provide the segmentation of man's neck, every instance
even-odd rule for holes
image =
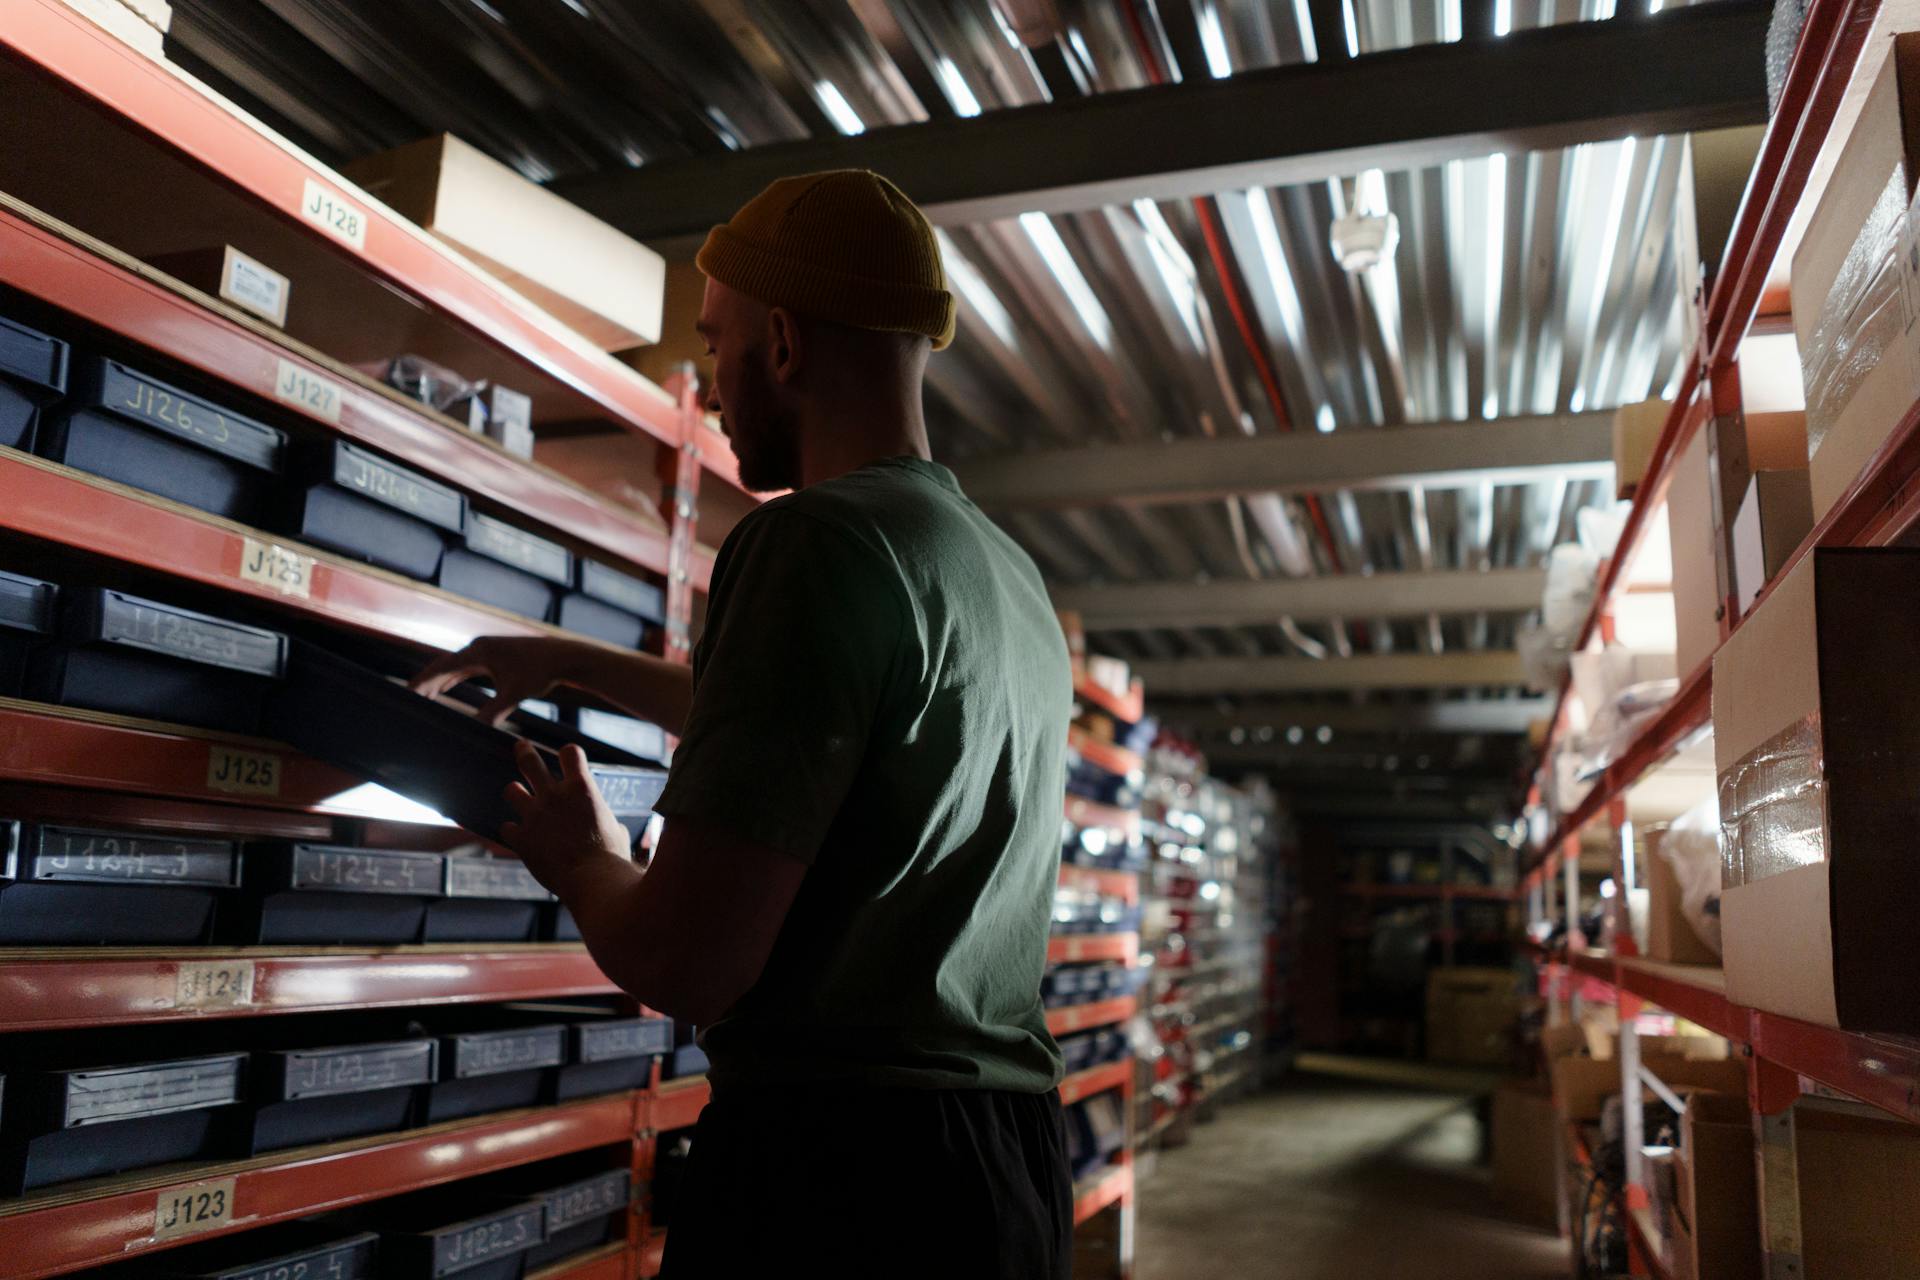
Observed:
[[[802,486],[816,484],[842,476],[877,461],[905,456],[927,459],[932,457],[918,395],[909,401],[889,400],[823,406],[802,423]]]

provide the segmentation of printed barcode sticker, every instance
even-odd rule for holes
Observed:
[[[181,962],[177,967],[175,1007],[185,1009],[237,1008],[252,1005],[254,984],[254,962],[250,960]]]
[[[278,754],[247,750],[215,742],[210,748],[207,784],[208,789],[229,794],[271,796],[279,796],[281,787],[282,761]]]
[[[235,1178],[229,1178],[163,1190],[157,1197],[154,1222],[153,1240],[168,1240],[229,1226],[234,1218]]]
[[[363,211],[336,193],[308,177],[304,182],[300,216],[361,252],[365,251],[367,217]]]
[[[274,388],[275,399],[312,414],[333,425],[340,423],[342,395],[337,384],[283,357],[279,357]]]
[[[311,597],[313,572],[316,560],[311,556],[247,535],[244,540],[240,570],[242,580],[266,587],[282,594],[305,599]]]

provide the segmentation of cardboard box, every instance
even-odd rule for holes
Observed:
[[[1751,1115],[1744,1095],[1697,1092],[1690,1096],[1682,1121],[1682,1142],[1675,1168],[1679,1215],[1684,1230],[1676,1231],[1674,1257],[1684,1272],[1701,1280],[1748,1280],[1761,1274],[1760,1236]]]
[[[1503,968],[1440,968],[1429,972],[1426,1008],[1427,1055],[1430,1060],[1475,1065],[1504,1066],[1513,1059],[1519,1001],[1512,972]]]
[[[1672,594],[1676,631],[1675,664],[1682,681],[1709,659],[1720,643],[1720,592],[1714,551],[1713,488],[1708,452],[1708,432],[1704,429],[1696,433],[1675,462],[1667,501],[1672,553]]]
[[[1621,406],[1616,410],[1613,422],[1613,456],[1616,474],[1616,497],[1623,500],[1632,498],[1645,474],[1654,448],[1672,408],[1671,401],[1656,399]]]
[[[603,349],[616,351],[659,341],[666,267],[659,254],[453,136],[441,135],[353,162],[342,171],[396,211],[476,261]]]
[[[1911,325],[1915,267],[1907,252],[1913,241],[1910,208],[1920,167],[1920,33],[1894,36],[1893,49],[1863,104],[1792,263],[1793,315],[1806,391],[1812,503],[1816,520],[1826,515],[1920,394],[1920,326]]]
[[[287,277],[228,244],[220,247],[154,257],[149,264],[204,293],[212,294],[276,326],[285,327],[292,288]]]
[[[1733,535],[1735,597],[1743,614],[1813,529],[1812,501],[1807,469],[1793,470],[1757,470],[1753,474],[1735,520]]]
[[[1671,963],[1719,966],[1720,958],[1699,936],[1682,908],[1680,885],[1671,863],[1659,850],[1663,830],[1648,831],[1644,861],[1646,883],[1649,893],[1647,958]]]
[[[1713,720],[1722,827],[1724,957],[1728,996],[1734,1003],[1861,1032],[1920,1032],[1920,1004],[1910,995],[1920,982],[1920,959],[1912,947],[1911,905],[1920,889],[1920,866],[1905,852],[1920,818],[1920,797],[1904,770],[1888,765],[1920,756],[1920,668],[1912,659],[1920,625],[1920,550],[1821,548],[1794,567],[1716,656],[1713,680]]]
[[[1563,1119],[1587,1122],[1598,1121],[1607,1098],[1621,1093],[1622,1069],[1618,1059],[1603,1060],[1584,1057],[1567,1057],[1551,1064],[1554,1102]],[[1642,1060],[1666,1085],[1677,1090],[1687,1087],[1725,1093],[1743,1093],[1748,1081],[1744,1060],[1701,1060],[1685,1057],[1682,1051],[1669,1049],[1661,1037],[1642,1036]]]
[[[1557,1150],[1556,1137],[1558,1126],[1550,1092],[1542,1085],[1534,1082],[1503,1080],[1494,1093],[1492,1111],[1493,1182],[1496,1198],[1507,1208],[1528,1219],[1549,1227],[1557,1221],[1555,1198]]]
[[[1912,1207],[1920,1197],[1920,1131],[1910,1124],[1838,1114],[1802,1106],[1795,1116],[1804,1274],[1810,1276],[1843,1276],[1850,1280],[1906,1280],[1920,1273],[1920,1237],[1913,1228]]]

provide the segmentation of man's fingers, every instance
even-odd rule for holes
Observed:
[[[515,743],[515,758],[532,794],[538,797],[554,784],[556,780],[537,750],[527,741],[521,740]]]
[[[524,834],[524,829],[520,823],[508,821],[502,824],[500,831],[500,842],[511,849],[518,847]]]
[[[533,795],[523,783],[515,782],[508,785],[504,790],[504,797],[521,819],[531,821],[537,809]]]
[[[563,779],[571,783],[586,783],[588,779],[587,768],[588,762],[583,750],[576,744],[568,744],[561,749],[560,758]]]
[[[489,666],[475,656],[475,646],[470,645],[458,652],[440,655],[420,670],[409,682],[409,688],[426,696],[436,696],[467,680],[488,673]]]
[[[478,718],[484,722],[497,727],[509,715],[518,708],[519,699],[505,694],[498,694],[483,705],[477,713]]]

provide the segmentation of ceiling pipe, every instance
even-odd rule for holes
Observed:
[[[1054,0],[994,0],[1008,26],[1027,48],[1045,47],[1064,35],[1064,28]]]

